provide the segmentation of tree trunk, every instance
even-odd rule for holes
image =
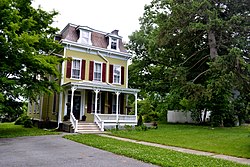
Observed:
[[[209,30],[208,35],[208,42],[210,50],[210,55],[211,59],[213,59],[217,57],[218,56],[216,43],[215,34],[213,30]]]

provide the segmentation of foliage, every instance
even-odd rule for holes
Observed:
[[[137,126],[139,126],[143,125],[142,115],[140,114],[138,119]]]
[[[64,136],[65,138],[87,145],[112,152],[116,154],[122,155],[143,161],[149,163],[161,166],[171,166],[175,167],[190,166],[205,166],[203,167],[210,166],[248,166],[239,164],[229,161],[213,158],[212,157],[202,156],[178,152],[165,149],[128,142],[118,140],[114,139],[91,134],[85,134],[83,135],[70,135]]]
[[[0,49],[1,53],[0,60],[0,115],[9,115],[14,117],[21,114],[20,108],[22,105],[22,98],[34,101],[36,100],[38,96],[44,93],[50,93],[61,90],[56,80],[56,79],[60,78],[60,74],[58,70],[58,65],[61,63],[62,59],[52,55],[59,52],[62,49],[60,44],[54,40],[54,36],[58,29],[51,26],[53,19],[58,13],[54,11],[50,12],[44,12],[41,8],[35,9],[31,6],[32,0],[3,0],[0,4]]]
[[[60,134],[59,132],[47,131],[42,130],[35,127],[29,128],[25,128],[21,125],[14,125],[14,123],[0,123],[0,138],[9,138],[25,136],[32,136],[49,135],[55,135]]]
[[[165,145],[175,146],[197,150],[207,151],[208,152],[212,152],[220,154],[229,155],[240,157],[250,158],[249,146],[250,144],[250,126],[245,126],[229,128],[213,128],[206,126],[200,126],[176,124],[158,124],[158,128],[153,130],[150,129],[146,131],[122,131],[112,132],[112,135],[133,139],[140,141],[144,141],[162,144]]]
[[[169,109],[182,110],[191,111],[198,122],[201,122],[201,115],[202,111],[211,111],[213,116],[213,120],[219,126],[224,126],[228,123],[231,127],[234,123],[234,120],[228,120],[237,116],[243,121],[247,114],[246,110],[248,101],[250,101],[250,89],[249,40],[250,27],[247,20],[249,20],[250,2],[247,0],[235,0],[209,1],[205,0],[197,1],[190,0],[184,1],[160,0],[153,0],[150,4],[145,6],[145,11],[143,16],[140,20],[141,28],[130,36],[130,40],[128,47],[133,55],[133,64],[129,67],[130,73],[129,78],[131,87],[142,89],[144,99],[148,94],[158,97],[167,103],[165,107]],[[240,99],[244,99],[239,109],[236,103]],[[236,90],[240,95],[235,95]]]
[[[25,113],[23,114],[18,118],[17,119],[14,124],[17,125],[24,125],[24,123],[26,120],[30,120],[31,118]]]
[[[32,128],[32,126],[33,124],[31,119],[27,119],[23,121],[25,122],[23,124],[25,128]]]

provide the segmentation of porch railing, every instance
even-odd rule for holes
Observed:
[[[78,120],[76,120],[76,119],[73,114],[74,113],[70,113],[70,122],[71,122],[74,129],[75,134],[76,133],[78,128]]]
[[[97,124],[101,131],[104,131],[104,123],[101,119],[97,114],[94,114],[94,122]]]
[[[118,115],[118,120],[115,119],[117,119],[117,115],[115,114],[98,114],[99,118],[105,123],[106,122],[123,123],[136,123],[137,121],[137,117],[134,115]]]

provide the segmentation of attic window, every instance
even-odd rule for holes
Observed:
[[[117,50],[117,39],[113,38],[111,38],[111,49]]]
[[[91,32],[84,30],[80,30],[80,36],[78,40],[78,43],[85,44],[93,45],[91,43]]]

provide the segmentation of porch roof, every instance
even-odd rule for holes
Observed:
[[[69,82],[65,84],[61,85],[65,88],[69,88],[74,87],[77,89],[93,90],[97,90],[97,89],[101,91],[114,92],[118,92],[130,94],[135,94],[139,92],[141,90],[137,89],[123,88],[106,83],[98,83],[88,82],[84,81],[86,82]]]

